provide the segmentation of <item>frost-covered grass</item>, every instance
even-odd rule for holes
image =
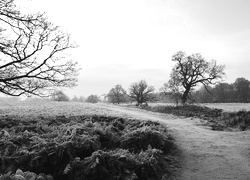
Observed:
[[[96,115],[97,114],[102,115],[110,113],[106,109],[102,108],[96,104],[85,103],[77,102],[64,102],[46,101],[38,100],[36,101],[21,101],[7,102],[9,101],[0,102],[0,116],[2,115],[23,116],[42,116],[44,117],[58,115],[70,116],[74,116],[90,114]]]
[[[142,121],[113,116],[112,112],[105,109],[97,105],[90,104],[66,102],[34,101],[36,102],[0,102],[0,109],[0,180],[15,180],[16,177],[28,179],[27,174],[32,175],[37,178],[43,175],[44,180],[51,179],[53,175],[54,180],[71,180],[84,179],[88,180],[101,179],[156,179],[169,178],[175,169],[176,163],[174,155],[176,147],[173,139],[165,126],[157,122],[146,121]]]

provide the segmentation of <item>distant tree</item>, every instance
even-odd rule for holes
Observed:
[[[100,100],[98,96],[96,95],[91,95],[87,97],[86,102],[92,103],[96,103],[100,102]]]
[[[121,85],[117,85],[111,89],[107,95],[109,103],[110,102],[116,104],[118,104],[126,102],[127,100],[126,92]]]
[[[77,96],[75,94],[71,101],[76,102],[80,101],[79,100]]]
[[[155,88],[153,86],[149,86],[145,80],[140,80],[140,81],[136,83],[132,83],[129,89],[129,92],[128,96],[132,99],[130,100],[137,102],[137,105],[139,105],[143,103],[151,102],[156,100],[156,98],[153,92],[154,92]]]
[[[224,74],[224,72],[225,66],[221,65],[217,65],[216,61],[214,60],[213,60],[209,62],[204,59],[199,53],[187,56],[184,52],[180,51],[178,52],[172,56],[172,61],[176,62],[176,65],[173,67],[171,75],[171,79],[175,78],[174,79],[174,85],[179,87],[180,91],[182,94],[181,98],[182,104],[186,103],[192,89],[198,84],[203,84],[205,88],[209,85],[212,84],[216,83],[216,80],[220,80]]]
[[[52,97],[52,100],[57,101],[69,101],[69,97],[62,91],[61,90],[58,90],[54,91],[54,92],[51,97]]]
[[[14,0],[1,0],[0,3],[0,92],[12,96],[29,95],[48,96],[55,87],[71,87],[76,85],[76,78],[78,69],[77,67],[77,63],[66,58],[66,54],[67,50],[76,47],[70,40],[70,36],[62,32],[59,28],[48,21],[44,14],[31,14],[25,15],[20,12],[15,5]]]
[[[211,91],[213,96],[213,102],[222,103],[235,102],[234,94],[235,94],[234,88],[233,85],[226,83],[221,83],[217,84]]]
[[[79,97],[79,102],[84,102],[85,100],[86,99],[82,96]]]
[[[207,88],[206,88],[203,86],[201,86],[198,90],[193,93],[192,95],[197,103],[211,103],[213,102],[213,98],[214,98],[212,93],[213,89],[211,86],[207,86]]]
[[[242,78],[237,78],[233,85],[235,90],[235,94],[236,102],[241,102],[245,103],[250,102],[250,81],[246,80],[248,79]]]
[[[184,91],[184,88],[178,83],[180,83],[177,75],[175,73],[177,72],[172,72],[172,75],[171,73],[170,78],[168,82],[164,84],[162,88],[160,90],[162,94],[174,100],[177,105],[178,105],[178,104],[181,99],[182,95]]]

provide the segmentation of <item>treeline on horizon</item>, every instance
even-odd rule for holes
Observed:
[[[200,103],[249,103],[250,101],[250,81],[242,77],[241,78],[237,78],[234,83],[229,84],[224,82],[216,84],[214,87],[208,86],[207,89],[203,86],[198,90],[193,92],[191,95],[191,99],[193,98],[195,102]]]
[[[190,92],[189,96],[188,103],[250,103],[250,81],[242,77],[236,79],[235,82],[230,84],[225,82],[220,82],[213,86],[202,86],[198,89],[194,89]],[[161,87],[161,89],[157,92],[155,92],[150,95],[154,94],[155,99],[150,102],[172,103],[181,103],[181,99],[179,98],[178,100],[170,94],[169,95],[163,92]],[[124,99],[119,101],[123,103],[128,103],[132,101],[134,101],[129,98],[122,96],[119,97]],[[110,92],[109,93],[106,97],[107,97],[105,101],[111,103],[116,103],[113,98],[109,96]]]
[[[250,81],[242,77],[236,79],[234,83],[230,83],[222,82],[217,84],[213,86],[208,86],[206,89],[205,86],[201,86],[198,90],[193,90],[190,94],[188,102],[191,103],[250,103]],[[104,102],[113,103],[111,98],[109,98],[109,94],[105,95],[103,100],[97,95],[91,95],[86,98],[82,96],[78,97],[74,96],[71,100],[67,95],[61,91],[57,91],[57,96],[52,97],[51,100],[58,101],[63,101],[84,102],[95,103],[100,102]],[[165,94],[160,91],[153,93],[155,98],[153,102],[172,103],[176,103],[176,99],[171,96]],[[8,98],[7,97],[8,101],[16,101],[20,98],[16,97]],[[121,103],[130,103],[131,99],[124,97],[125,99]],[[29,98],[26,100],[39,100],[33,97],[34,98]],[[7,101],[2,96],[1,101]]]

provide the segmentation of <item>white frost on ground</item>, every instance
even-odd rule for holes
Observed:
[[[201,126],[202,122],[198,119],[186,118],[181,118],[171,115],[165,115],[158,113],[154,113],[141,110],[137,110],[130,108],[114,106],[104,106],[109,110],[116,112],[116,115],[119,115],[136,118],[143,120],[149,120],[162,122],[166,124],[172,132],[175,139],[182,152],[181,159],[181,167],[179,179],[184,180],[228,180],[226,179],[235,180],[246,180],[250,179],[250,131],[240,132],[231,132],[213,131],[209,128],[205,126]]]

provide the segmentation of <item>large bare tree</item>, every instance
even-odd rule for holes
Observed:
[[[146,81],[144,80],[140,80],[139,82],[133,83],[131,85],[129,89],[129,93],[128,95],[132,100],[133,101],[137,102],[137,105],[139,105],[143,103],[151,102],[156,100],[156,97],[153,92],[154,92],[155,88],[152,86],[148,85]]]
[[[42,96],[48,95],[54,87],[70,87],[76,85],[77,63],[67,58],[67,50],[76,47],[70,40],[70,36],[60,31],[59,27],[55,26],[50,22],[47,19],[44,14],[28,14],[30,15],[23,14],[16,8],[14,0],[1,0],[0,3],[0,92],[13,96],[19,96],[23,94],[30,94]]]
[[[179,91],[176,93],[181,93],[181,100],[183,104],[185,104],[187,100],[192,89],[198,84],[203,84],[206,89],[209,84],[214,84],[223,77],[224,73],[225,66],[223,65],[217,65],[217,64],[216,60],[206,61],[199,53],[190,55],[189,56],[184,52],[180,51],[178,52],[172,56],[172,61],[176,62],[176,65],[173,67],[168,84],[174,86],[173,89]]]

